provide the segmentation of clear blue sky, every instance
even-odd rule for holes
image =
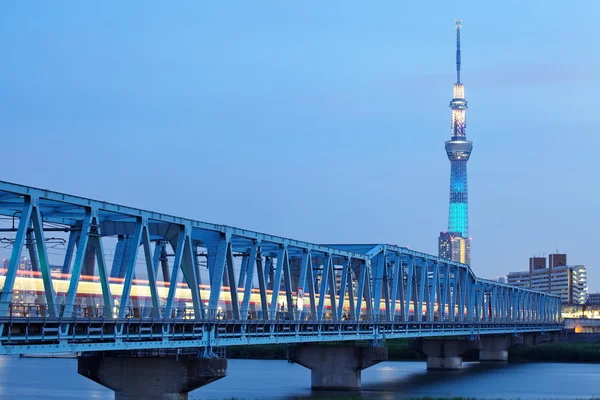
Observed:
[[[567,252],[569,262],[587,264],[592,292],[600,290],[598,239],[600,197],[598,155],[600,143],[598,20],[599,1],[406,2],[394,1],[219,2],[183,1],[26,2],[4,0],[0,14],[0,125],[3,169],[0,179],[316,242],[388,242],[436,254],[438,235],[447,226],[449,166],[443,147],[450,134],[450,101],[454,76],[454,19],[463,18],[463,78],[469,103],[467,135],[475,144],[469,165],[470,229],[473,240],[473,267],[478,275],[492,277],[527,268],[527,259],[535,253]]]

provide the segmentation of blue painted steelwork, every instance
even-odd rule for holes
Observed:
[[[467,265],[392,245],[319,245],[222,225],[211,224],[0,181],[0,215],[19,218],[11,260],[0,280],[0,353],[160,348],[377,339],[403,337],[474,335],[560,330],[560,301],[558,297],[508,286],[478,278]],[[51,275],[43,231],[52,229],[64,231],[69,243],[59,267],[63,274]],[[39,263],[39,271],[20,271],[17,264],[30,228],[36,241],[33,250]],[[12,301],[17,291],[33,293],[38,299],[30,305]],[[109,277],[105,246],[114,248],[113,268]],[[158,279],[159,263],[162,267],[162,280]]]

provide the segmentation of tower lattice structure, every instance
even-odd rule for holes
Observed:
[[[453,88],[453,97],[450,102],[451,114],[451,139],[445,142],[446,153],[451,164],[448,231],[440,233],[439,242],[439,253],[441,257],[464,263],[470,264],[470,239],[468,229],[468,202],[467,165],[472,149],[472,142],[467,140],[466,133],[466,117],[467,103],[464,93],[464,86],[460,81],[461,63],[461,20],[456,20],[456,40],[457,44],[456,55],[456,68],[457,78]]]

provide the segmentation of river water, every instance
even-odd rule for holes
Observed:
[[[256,360],[228,360],[228,376],[191,393],[189,399],[246,399],[331,398],[339,396],[369,399],[397,399],[421,397],[471,397],[493,399],[568,399],[600,398],[600,364],[535,363],[525,364],[491,364],[465,363],[465,369],[457,372],[427,372],[425,362],[384,362],[362,372],[362,392],[350,393],[314,392],[310,390],[310,371],[298,365],[284,361]],[[113,392],[77,374],[77,363],[75,359],[24,359],[14,356],[0,356],[0,398],[25,400],[54,399],[114,399]]]

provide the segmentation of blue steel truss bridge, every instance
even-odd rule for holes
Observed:
[[[91,355],[103,354],[101,361],[118,354],[120,362],[131,352],[142,354],[202,354],[202,358],[214,355],[213,349],[237,345],[284,343],[296,345],[293,358],[313,370],[313,387],[328,386],[314,382],[314,369],[301,355],[321,345],[321,354],[343,343],[370,343],[371,348],[381,347],[388,338],[467,338],[473,341],[502,337],[509,338],[543,335],[560,330],[560,298],[479,278],[469,266],[388,244],[315,244],[228,226],[213,224],[0,181],[1,240],[9,253],[0,270],[0,354],[71,352],[82,354],[79,364],[91,379],[98,360]],[[104,382],[121,394],[128,391]],[[423,351],[433,352],[426,343]]]

